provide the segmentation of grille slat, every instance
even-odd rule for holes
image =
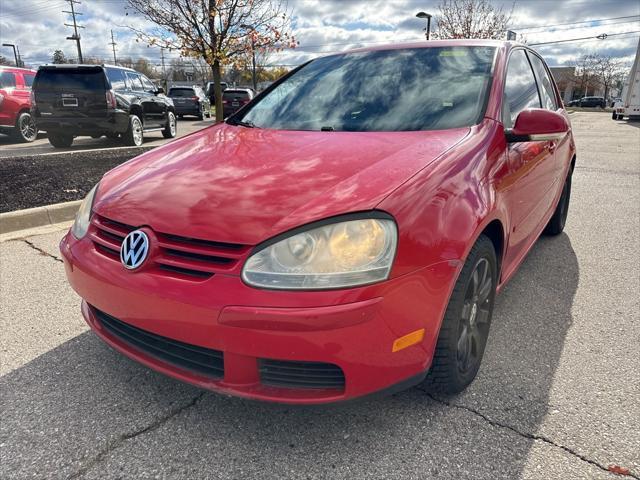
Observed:
[[[102,326],[113,336],[139,350],[149,355],[176,366],[180,368],[218,379],[223,377],[224,373],[223,353],[220,351],[188,344],[167,338],[138,328],[121,321],[93,307],[92,310]]]
[[[344,389],[345,382],[343,370],[336,365],[326,363],[314,362],[290,361],[264,359],[260,359],[259,365],[261,382],[267,385],[289,388]]]
[[[200,281],[208,279],[216,273],[221,272],[227,273],[235,269],[244,256],[248,254],[250,246],[239,244],[234,244],[182,237],[166,233],[154,232],[156,236],[155,244],[159,247],[150,259],[155,265],[154,273],[194,281]],[[90,236],[97,251],[111,259],[118,260],[123,239],[129,233],[137,228],[94,214],[92,220],[93,227],[90,232]]]

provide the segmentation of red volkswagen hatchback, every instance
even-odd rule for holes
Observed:
[[[211,390],[256,399],[299,404],[335,402],[425,382],[432,388],[451,393],[462,391],[478,373],[489,331],[495,295],[513,274],[540,233],[558,234],[564,229],[576,152],[569,122],[546,64],[534,51],[515,43],[465,40],[388,46],[328,56],[308,62],[286,76],[229,119],[140,156],[106,174],[83,202],[73,227],[60,244],[68,278],[83,300],[82,313],[97,335],[120,352],[160,372]]]

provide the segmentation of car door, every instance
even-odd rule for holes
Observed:
[[[567,167],[570,163],[572,153],[571,140],[571,136],[568,131],[562,138],[549,142],[549,147],[552,152],[552,168],[549,169],[549,191],[545,198],[548,199],[547,208],[551,208],[555,206],[555,200],[563,188]],[[565,115],[567,115],[561,107],[561,103],[556,91],[551,75],[543,60],[533,52],[527,52],[531,64],[533,68],[540,95],[543,108]]]
[[[157,88],[145,75],[140,75],[144,90],[148,94],[152,96],[153,103],[149,105],[150,115],[153,119],[154,123],[161,126],[164,126],[166,122],[167,109],[167,105],[163,98],[160,98],[157,93]]]
[[[145,128],[151,128],[159,126],[154,118],[153,112],[155,108],[155,103],[152,94],[147,93],[144,88],[140,75],[134,72],[126,72],[127,79],[127,83],[133,95],[132,100],[132,104],[139,104],[142,110],[142,120]]]
[[[549,201],[547,197],[554,167],[553,162],[553,153],[549,141],[535,141],[509,143],[507,151],[508,178],[505,196],[510,212],[511,230],[509,234],[508,245],[505,261],[505,266],[518,259],[539,232],[541,223],[546,213]],[[502,118],[505,129],[513,127],[519,112],[529,108],[541,108],[541,101],[533,71],[524,49],[515,49],[510,56],[505,81]]]

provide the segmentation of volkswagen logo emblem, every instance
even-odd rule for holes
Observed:
[[[120,251],[120,260],[124,267],[131,270],[135,269],[141,266],[147,257],[149,249],[149,240],[147,235],[141,230],[136,230],[129,233],[124,239]]]

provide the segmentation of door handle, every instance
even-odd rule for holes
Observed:
[[[548,147],[550,152],[552,153],[556,150],[557,144],[555,141],[550,141]]]

